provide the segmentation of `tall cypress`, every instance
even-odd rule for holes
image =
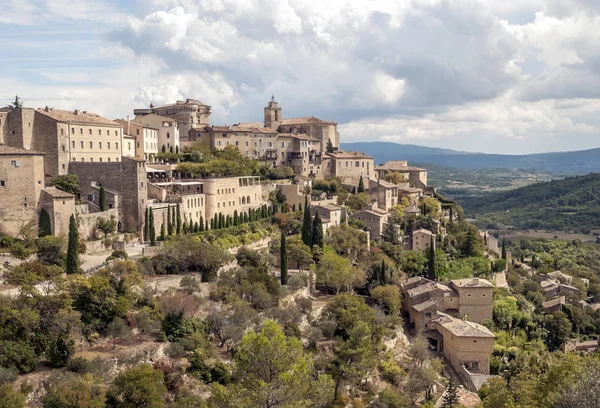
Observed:
[[[145,213],[144,223],[143,234],[143,238],[144,242],[147,242],[149,238],[149,233],[148,235],[149,229],[149,210],[150,209],[146,208]]]
[[[75,274],[79,272],[79,237],[77,223],[74,215],[72,214],[69,221],[69,228],[68,243],[66,265],[66,274]]]
[[[281,240],[280,251],[281,281],[281,285],[287,285],[288,271],[288,260],[287,241],[285,231],[281,228]]]
[[[506,260],[507,256],[506,247],[506,240],[504,237],[502,241],[502,246],[501,253],[502,259]]]
[[[379,280],[381,285],[386,285],[386,269],[385,260],[382,259],[382,262],[380,268],[380,276]]]
[[[172,210],[171,214],[172,218],[171,222],[173,231],[173,235],[175,233],[176,227],[176,210],[175,206]]]
[[[196,229],[196,232],[199,232],[204,231],[205,227],[204,229],[205,224],[204,223],[204,219],[201,215]]]
[[[180,212],[180,205],[181,204],[177,203],[176,210],[176,233],[179,235],[181,233],[182,227],[182,220]]]
[[[310,207],[305,205],[303,223],[301,237],[302,235],[302,240],[305,245],[312,247],[312,221],[310,213]]]
[[[361,193],[365,192],[365,188],[363,176],[361,174],[359,181],[357,193]]]
[[[45,209],[41,209],[39,217],[39,225],[38,234],[40,238],[43,237],[48,236],[52,234],[50,218],[48,213]]]
[[[156,233],[154,221],[154,217],[152,209],[150,207],[149,212],[149,235],[151,246],[155,246],[156,242]]]
[[[169,204],[167,214],[167,233],[170,237],[173,233],[173,227],[171,213],[171,207]]]
[[[233,221],[233,225],[235,226],[239,225],[239,219],[237,210],[234,210]]]
[[[161,241],[164,241],[166,238],[165,234],[165,230],[164,223],[161,223],[160,236]]]
[[[428,271],[429,279],[434,280],[436,279],[436,275],[435,254],[435,244],[433,236],[431,238],[429,252]]]
[[[312,226],[312,233],[311,248],[316,245],[322,249],[323,247],[323,231],[322,222],[318,211],[317,211],[314,218]]]
[[[106,192],[104,187],[102,186],[101,185],[99,192],[99,203],[100,211],[106,211],[107,207],[106,202]]]
[[[205,230],[208,230],[209,228],[208,220],[206,220],[205,223]],[[212,223],[212,220],[211,221]]]
[[[244,212],[243,215],[243,223],[248,223],[249,221],[249,216],[247,212]]]

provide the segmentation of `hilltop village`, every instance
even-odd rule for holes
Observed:
[[[16,400],[14,406],[99,406],[214,407],[354,407],[448,406],[476,406],[506,385],[502,368],[508,368],[515,352],[495,335],[528,322],[507,317],[498,302],[514,307],[506,274],[519,270],[521,281],[538,281],[542,299],[530,300],[544,316],[553,316],[573,303],[592,311],[590,278],[574,278],[555,269],[541,272],[521,259],[513,260],[504,243],[466,222],[461,207],[439,195],[427,182],[427,170],[398,159],[381,164],[362,152],[342,151],[337,123],[311,116],[288,119],[273,96],[264,109],[263,121],[222,126],[211,124],[211,107],[193,99],[133,110],[133,117],[109,119],[87,111],[24,107],[18,101],[0,110],[0,297],[0,320],[6,328],[0,332],[0,396]],[[599,342],[578,337],[564,338],[554,346],[567,352],[596,351]],[[67,367],[67,374],[56,377],[41,373],[40,366]],[[82,398],[94,399],[99,405],[79,405]],[[265,379],[262,365],[275,374]]]

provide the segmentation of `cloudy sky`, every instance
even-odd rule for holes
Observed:
[[[111,118],[124,117],[136,108],[194,97],[213,107],[212,123],[221,124],[262,120],[262,109],[274,93],[286,117],[313,115],[339,122],[342,141],[390,141],[465,150],[512,154],[583,149],[600,147],[600,0],[149,0],[4,0],[0,17],[0,104],[7,104],[19,93],[26,106],[90,110]]]

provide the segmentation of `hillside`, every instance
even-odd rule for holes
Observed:
[[[573,230],[587,232],[600,226],[600,174],[590,174],[585,176],[571,177],[564,179],[535,184],[505,192],[494,193],[483,197],[465,199],[461,202],[467,216],[476,218],[476,224],[488,228],[493,228],[499,224],[510,225],[523,229]]]
[[[440,149],[413,145],[384,142],[360,142],[356,143],[342,143],[341,148],[348,150],[361,151],[374,157],[377,164],[390,160],[402,160],[415,161],[423,163],[434,163],[438,165],[470,169],[499,168],[510,168],[529,169],[558,172],[568,172],[580,174],[587,174],[593,172],[600,172],[600,148],[580,151],[517,155],[509,155],[461,152],[448,149]]]

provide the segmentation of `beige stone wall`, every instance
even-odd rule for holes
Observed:
[[[100,212],[95,212],[84,214],[77,214],[78,229],[79,233],[81,239],[96,239],[104,236],[101,232],[96,232],[96,224],[99,219],[109,219],[114,216],[116,222],[118,221],[119,215],[118,210],[115,208]]]
[[[107,126],[67,124],[59,124],[59,133],[68,132],[65,142],[67,142],[59,147],[69,152],[70,162],[94,162],[98,163],[107,162],[117,162],[121,161],[123,144],[122,146],[123,138],[122,128],[117,126]]]
[[[205,180],[204,188],[206,205],[205,218],[209,220],[216,214],[221,213],[225,216],[234,214],[237,209],[238,214],[246,212],[250,209],[257,208],[266,203],[262,199],[262,188],[259,177],[235,177],[229,178],[209,179]]]
[[[360,177],[362,176],[366,183],[369,178],[374,177],[374,160],[371,158],[332,158],[332,160],[328,162],[330,167],[328,170],[330,177],[339,177],[344,184],[350,184],[358,186]]]
[[[205,212],[205,194],[190,194],[186,195],[179,196],[181,219],[182,217],[182,223],[185,222],[189,225],[191,223],[200,222],[202,216],[202,221],[205,222],[204,218]]]
[[[41,207],[41,193],[44,187],[44,164],[42,155],[12,155],[0,154],[0,230],[7,234],[16,236],[20,228],[31,222],[36,230],[38,226],[38,214]]]
[[[180,139],[180,133],[178,124],[174,119],[153,114],[149,115],[135,117],[135,121],[141,124],[147,125],[149,127],[157,130],[157,151],[161,153],[163,144],[165,146],[167,153],[172,145],[174,152],[177,145],[179,147]]]
[[[412,237],[412,249],[425,253],[429,248],[431,244],[431,235],[418,231],[414,231]],[[435,235],[434,237],[434,248],[435,246]]]
[[[54,197],[44,191],[42,193],[41,206],[47,211],[50,217],[51,227],[53,235],[59,236],[62,235],[68,235],[69,227],[69,223],[71,215],[76,214],[75,205],[75,197]]]
[[[7,118],[8,112],[0,112],[0,144],[7,144],[5,137],[8,128],[7,124],[8,122]]]
[[[384,227],[387,222],[388,216],[387,214],[382,217],[375,216],[366,212],[358,212],[350,216],[364,222],[367,226],[367,228],[371,235],[371,239],[376,240],[380,240]]]
[[[311,195],[304,195],[304,190],[302,184],[289,184],[285,185],[278,185],[277,188],[281,190],[286,197],[286,203],[290,206],[295,206],[298,210],[300,207],[305,205],[305,197],[308,197],[308,201],[310,205],[311,199]]]
[[[115,122],[119,123],[123,130],[123,134],[135,138],[132,140],[125,138],[124,143],[124,155],[140,159],[144,159],[148,161],[152,158],[159,152],[158,139],[158,130],[132,121],[122,120],[115,120]],[[133,155],[130,154],[131,150],[135,151]]]
[[[481,287],[466,287],[460,288],[456,288],[459,294],[459,313],[464,316],[469,320],[477,323],[481,323],[486,320],[491,320],[493,311],[492,300],[493,293],[492,295],[493,288]]]
[[[479,369],[478,372],[482,374],[489,374],[489,370],[490,356],[493,350],[493,338],[486,338],[460,337],[454,335],[437,323],[438,330],[443,334],[443,355],[450,363],[453,368],[458,372],[462,367],[465,362],[478,362]]]

